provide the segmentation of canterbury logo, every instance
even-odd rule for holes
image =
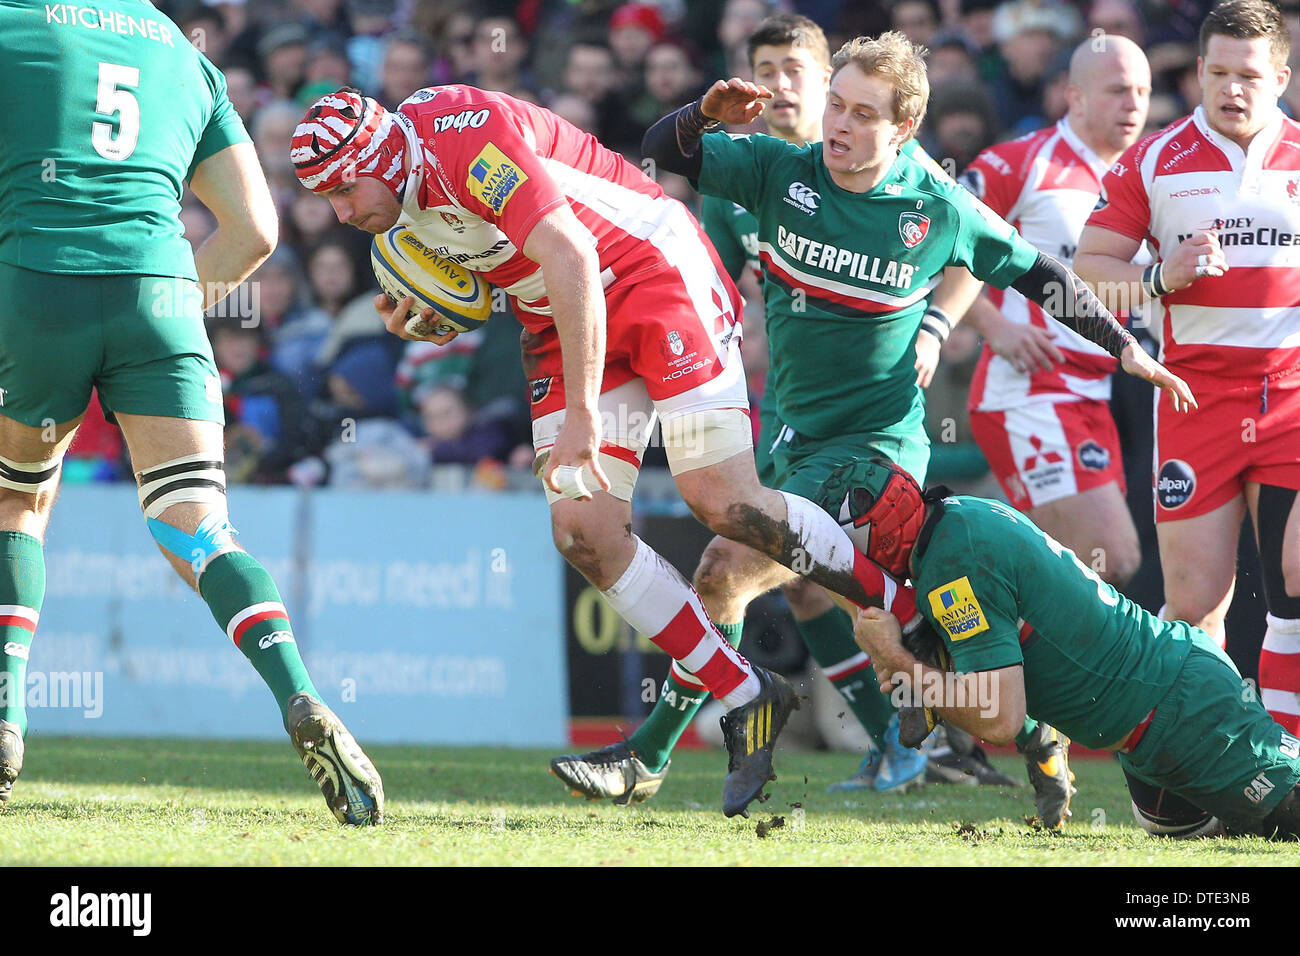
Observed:
[[[746,755],[751,755],[757,750],[767,745],[771,737],[772,705],[768,702],[760,710],[750,713],[747,719],[746,734]]]
[[[819,208],[821,198],[819,193],[803,183],[797,181],[791,183],[788,188],[788,195],[793,204],[810,214]]]
[[[275,644],[284,643],[295,643],[294,639],[291,632],[283,630],[278,630],[265,635],[259,639],[258,643],[259,649],[267,649]]]
[[[6,642],[4,646],[4,655],[17,657],[25,660],[29,659],[29,648],[25,645],[14,642]]]

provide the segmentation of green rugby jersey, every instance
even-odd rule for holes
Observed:
[[[184,183],[199,162],[229,145],[250,139],[227,97],[224,77],[168,19],[143,0],[98,0],[88,5],[0,0],[0,85],[8,104],[0,120],[0,261],[35,271],[88,274],[137,274],[197,278],[192,253],[178,218]]]
[[[1193,627],[1183,622],[1162,622],[1117,592],[1072,553],[1007,505],[979,498],[956,496],[944,499],[944,511],[913,561],[918,606],[947,642],[956,670],[968,673],[1023,664],[1027,711],[1087,747],[1113,746],[1145,718],[1174,683],[1193,641]]]
[[[734,281],[738,281],[747,267],[758,271],[758,225],[755,216],[742,206],[714,196],[703,196],[701,204],[700,222],[710,240],[718,252],[724,267]]]
[[[781,420],[801,435],[816,439],[883,429],[903,419],[916,396],[914,344],[929,293],[948,265],[961,265],[996,287],[1006,287],[1035,263],[1037,250],[933,166],[901,154],[879,184],[867,193],[851,193],[833,183],[822,160],[820,143],[797,148],[768,135],[705,134],[699,190],[730,200],[752,211],[756,216],[772,364],[771,379],[779,397]],[[816,362],[794,360],[799,355],[816,357]]]

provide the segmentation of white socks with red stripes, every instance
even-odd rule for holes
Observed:
[[[698,595],[679,573],[639,538],[635,538],[636,550],[629,566],[614,585],[602,593],[611,606],[632,626],[646,635],[720,700],[728,710],[752,700],[759,693],[759,683],[749,663],[722,637],[709,618]]]
[[[803,555],[795,555],[792,569],[809,577],[815,566],[825,568],[838,577],[851,575],[873,605],[882,607],[898,617],[902,625],[906,626],[916,614],[914,596],[904,593],[896,580],[859,551],[837,521],[810,500],[785,492],[779,492],[787,501],[787,523],[799,540]],[[841,592],[844,597],[862,606],[861,595]],[[801,558],[807,563],[805,567],[799,566]]]
[[[1266,617],[1267,626],[1259,660],[1259,681],[1261,702],[1276,722],[1280,724],[1292,735],[1300,734],[1300,620],[1278,618],[1269,613]]]

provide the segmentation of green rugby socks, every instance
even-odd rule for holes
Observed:
[[[628,740],[628,744],[640,760],[653,772],[658,772],[667,762],[678,740],[709,695],[704,685],[674,662],[666,679],[660,695],[647,719]],[[716,625],[723,636],[732,647],[738,647],[743,633],[743,622]]]
[[[1038,723],[1036,719],[1026,715],[1022,730],[1016,735],[1015,740],[1016,745],[1019,751],[1023,753],[1026,747],[1033,743],[1038,742]]]
[[[298,652],[287,613],[273,579],[254,557],[242,551],[227,551],[212,559],[199,577],[198,589],[218,623],[253,665],[275,697],[287,727],[288,700],[295,694],[305,692],[320,701],[321,697],[312,683]]]
[[[869,658],[858,647],[854,639],[853,625],[850,616],[838,607],[833,607],[818,617],[796,623],[801,635],[811,655],[826,676],[841,694],[857,719],[879,745],[895,709],[889,697],[880,692],[878,680]]]
[[[0,656],[0,719],[15,723],[25,737],[28,723],[25,707],[25,686],[29,654],[45,592],[45,567],[42,543],[36,538],[22,532],[0,530]]]

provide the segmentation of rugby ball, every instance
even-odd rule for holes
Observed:
[[[491,317],[492,287],[477,273],[440,257],[426,246],[409,227],[399,225],[375,236],[371,248],[371,262],[378,284],[388,296],[399,302],[407,296],[416,298],[405,327],[408,334],[425,338],[453,331],[467,332],[482,326]],[[431,321],[420,319],[421,311],[431,307],[437,313]]]

